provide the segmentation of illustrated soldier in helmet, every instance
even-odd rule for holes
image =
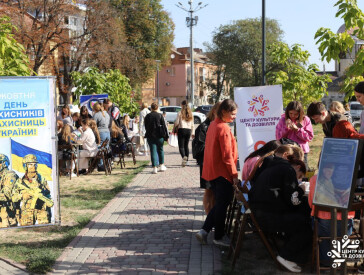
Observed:
[[[36,156],[32,154],[28,154],[23,159],[23,167],[26,172],[22,179],[18,180],[15,187],[16,193],[13,198],[13,200],[21,199],[21,212],[20,225],[25,226],[37,224],[47,224],[51,222],[51,208],[53,205],[53,200],[51,199],[50,190],[46,179],[37,172],[38,162]]]
[[[0,216],[1,220],[0,227],[18,226],[17,225],[16,213],[19,215],[19,209],[16,209],[16,204],[13,203],[12,198],[13,188],[18,178],[17,174],[15,172],[8,169],[10,162],[8,157],[4,154],[0,154]]]

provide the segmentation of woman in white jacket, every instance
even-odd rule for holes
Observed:
[[[81,135],[79,139],[77,141],[78,144],[82,144],[82,148],[84,148],[80,151],[79,160],[79,168],[80,170],[89,168],[88,167],[88,161],[90,157],[93,157],[97,155],[98,149],[95,139],[95,135],[91,129],[88,125],[88,119],[82,119],[81,122],[81,127],[78,129],[81,131]],[[84,172],[86,171],[81,171]]]
[[[186,166],[188,160],[189,154],[189,143],[190,137],[194,138],[194,121],[191,109],[190,108],[187,104],[187,100],[183,100],[181,104],[182,109],[181,110],[178,114],[176,120],[174,124],[175,129],[177,129],[179,151],[181,155],[182,159],[182,167]]]
[[[139,124],[139,135],[144,138],[145,136],[146,131],[145,127],[144,122],[146,115],[150,113],[147,103],[143,103],[141,109],[142,109],[140,113]],[[147,155],[148,155],[148,146],[147,141],[145,138],[144,141],[141,143],[144,143],[144,154]]]

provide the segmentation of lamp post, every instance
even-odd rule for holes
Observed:
[[[189,26],[190,30],[190,72],[191,84],[190,88],[191,96],[191,107],[195,106],[194,105],[194,63],[193,36],[193,26],[197,25],[198,18],[197,16],[193,17],[193,13],[198,11],[207,6],[209,4],[206,4],[202,6],[203,2],[199,2],[197,6],[194,9],[192,5],[193,4],[193,0],[188,1],[188,3],[190,5],[189,9],[185,8],[180,1],[176,5],[177,7],[189,13],[190,17],[186,17],[186,23],[188,28]]]
[[[159,65],[161,61],[159,60],[155,60],[156,64],[157,72],[156,89],[157,103],[159,106]]]

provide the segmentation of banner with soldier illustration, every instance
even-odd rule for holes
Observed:
[[[0,228],[55,224],[59,219],[59,214],[58,204],[55,199],[58,198],[58,185],[56,156],[55,121],[55,106],[54,101],[55,83],[53,77],[0,77]]]

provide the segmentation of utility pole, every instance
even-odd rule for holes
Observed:
[[[156,70],[157,68],[157,77],[156,90],[157,102],[158,106],[160,105],[159,100],[159,63],[162,61],[158,60],[155,60],[157,66]]]
[[[193,109],[194,105],[194,60],[193,39],[193,26],[197,25],[198,20],[197,16],[193,17],[193,13],[198,11],[207,6],[209,4],[206,4],[202,6],[203,2],[199,2],[197,6],[194,9],[192,5],[193,4],[193,0],[187,1],[190,6],[188,10],[183,6],[181,2],[178,2],[177,7],[189,13],[190,17],[186,17],[186,23],[188,28],[189,26],[190,30],[190,75],[191,81],[190,88],[191,106]],[[189,99],[188,95],[187,94],[187,99]]]
[[[266,34],[265,27],[266,29],[265,14],[265,0],[262,0],[262,85],[263,87],[266,83],[266,79],[265,73],[266,67],[265,62],[266,56],[265,58],[266,52],[266,45],[265,47],[266,41]]]

